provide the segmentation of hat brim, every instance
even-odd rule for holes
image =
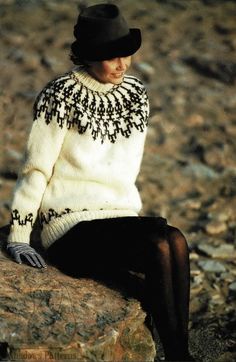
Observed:
[[[135,53],[140,47],[142,42],[141,33],[140,29],[131,28],[129,34],[123,37],[108,43],[101,44],[98,46],[92,46],[88,44],[83,45],[76,41],[76,49],[74,49],[81,59],[82,58],[88,61],[100,61],[107,60],[118,57],[124,57],[129,56]]]

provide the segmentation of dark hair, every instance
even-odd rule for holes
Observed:
[[[77,48],[75,45],[76,42],[73,42],[71,45],[70,50],[70,55],[69,53],[70,60],[74,63],[72,64],[78,65],[87,66],[87,64],[86,60],[85,60],[80,56],[79,55]]]

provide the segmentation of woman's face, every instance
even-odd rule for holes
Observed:
[[[131,56],[126,56],[128,57],[119,57],[107,60],[101,61],[99,61],[89,62],[89,66],[88,70],[91,75],[96,79],[102,83],[109,83],[116,84],[116,85],[121,83],[123,79],[125,73],[130,66],[131,62]]]

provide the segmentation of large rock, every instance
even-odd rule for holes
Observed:
[[[127,290],[117,287],[119,283],[113,286],[105,280],[85,277],[79,278],[74,278],[60,272],[55,268],[51,266],[43,270],[34,268],[24,264],[20,265],[11,260],[2,250],[0,256],[0,359],[33,361],[37,360],[92,361],[153,361],[155,356],[155,346],[150,332],[145,323],[146,314],[139,301],[132,297]],[[0,244],[4,243],[4,237],[0,230]]]

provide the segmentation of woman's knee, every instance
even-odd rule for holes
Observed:
[[[168,225],[167,228],[167,236],[171,249],[175,249],[188,251],[188,244],[186,239],[184,235],[178,228]]]
[[[185,241],[186,241],[186,239],[183,233],[176,227],[169,225],[167,225],[167,238],[170,239],[181,239]]]
[[[157,235],[152,235],[150,238],[150,255],[155,258],[158,257],[169,257],[170,253],[170,247],[169,242],[167,238],[160,237]]]
[[[178,245],[179,248],[188,248],[187,240],[186,239],[184,235],[178,228],[168,225],[167,224],[165,234],[161,233],[160,235],[158,232],[154,233],[151,234],[149,239],[151,247],[151,251],[153,252],[154,251],[166,255],[170,253],[170,249],[172,249],[174,245]]]

